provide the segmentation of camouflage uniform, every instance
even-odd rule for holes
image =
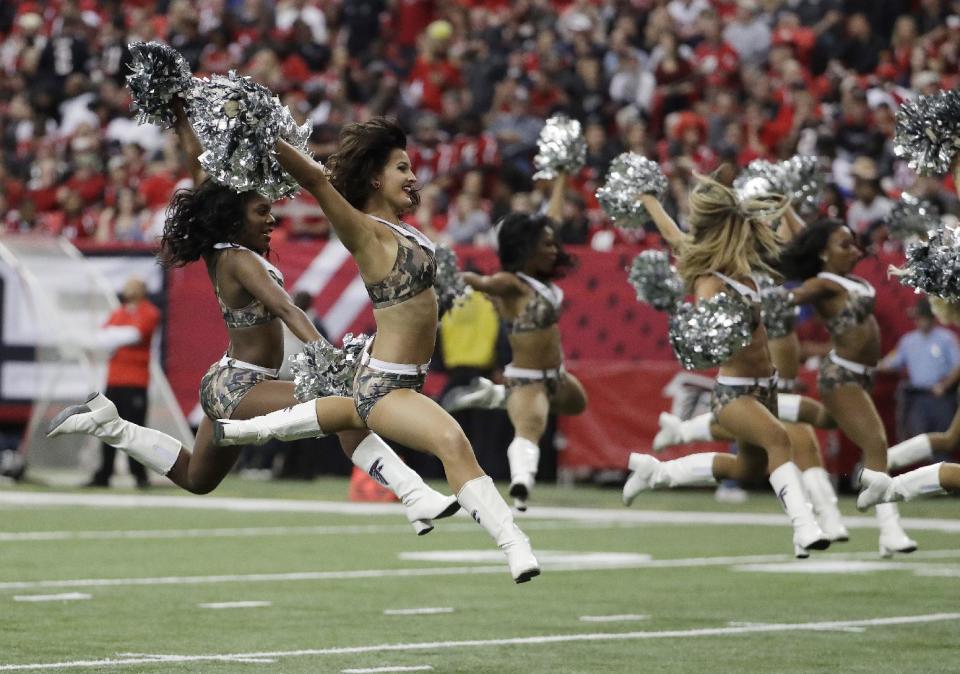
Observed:
[[[386,372],[373,368],[368,365],[362,365],[358,370],[354,381],[353,398],[359,416],[366,423],[368,416],[377,402],[393,391],[403,389],[411,389],[417,392],[422,391],[426,376],[426,370],[417,374],[407,374],[391,372]]]
[[[836,362],[830,354],[821,361],[818,377],[818,389],[821,396],[847,384],[853,384],[859,386],[868,392],[872,390],[874,379],[874,369],[868,367],[864,373],[857,372]]]
[[[777,391],[776,382],[772,382],[770,386],[763,386],[758,383],[739,385],[723,384],[718,381],[713,390],[710,403],[710,408],[714,418],[717,419],[720,412],[724,407],[738,398],[745,396],[753,397],[765,407],[776,417],[778,416]]]
[[[237,406],[246,394],[258,383],[277,379],[277,373],[272,375],[265,371],[252,369],[236,365],[239,361],[225,358],[211,365],[202,379],[200,385],[200,404],[206,416],[212,420],[221,419],[229,419]]]

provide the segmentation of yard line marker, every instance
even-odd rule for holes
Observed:
[[[133,530],[42,531],[0,532],[0,542],[25,542],[77,540],[156,539],[283,536],[292,535],[378,535],[395,533],[409,534],[409,525],[392,525],[331,525],[252,527],[228,527],[180,529]],[[590,528],[621,528],[635,526],[628,523],[609,523],[530,521],[523,528],[533,530],[560,530]],[[475,523],[446,522],[441,525],[445,532],[472,532],[477,530]]]
[[[601,641],[630,641],[651,639],[716,637],[763,633],[793,633],[799,631],[853,627],[882,627],[902,625],[911,625],[960,620],[960,613],[941,613],[839,621],[824,621],[804,623],[779,623],[733,627],[699,628],[683,630],[583,633],[452,641],[403,643],[261,652],[221,654],[181,655],[163,656],[163,662],[182,663],[262,658],[272,658],[362,654],[395,652],[432,651],[451,649],[538,645]],[[106,667],[156,663],[158,658],[112,658],[41,663],[21,663],[0,665],[0,671],[26,671],[31,670]]]
[[[172,496],[112,494],[50,493],[14,491],[1,491],[0,505],[33,506],[82,506],[112,508],[170,508],[248,512],[279,512],[322,513],[344,515],[394,515],[402,513],[402,504],[354,503],[287,499],[244,498],[186,495]],[[729,513],[686,511],[652,511],[603,508],[545,507],[541,506],[520,518],[526,522],[532,519],[639,524],[657,524],[787,526],[789,521],[783,513]],[[905,529],[960,533],[960,520],[940,518],[915,518],[907,517],[900,520]],[[844,517],[844,524],[849,528],[877,529],[875,517],[865,516]],[[462,511],[457,514],[457,518],[467,518]]]
[[[455,608],[447,607],[426,607],[424,608],[394,609],[385,609],[383,613],[386,615],[396,616],[411,615],[424,615],[453,613]]]
[[[41,595],[17,595],[13,597],[14,601],[21,602],[37,602],[60,601],[83,600],[91,599],[91,595],[83,593],[74,592],[68,593]]]
[[[231,602],[224,602],[202,603],[197,605],[202,608],[215,609],[247,608],[262,607],[267,607],[272,605],[272,602],[268,601],[235,601]]]
[[[341,670],[341,674],[368,674],[383,673],[406,672],[429,671],[434,668],[429,665],[423,665],[419,666],[391,666],[372,668],[357,668]]]
[[[619,615],[590,616],[588,615],[580,616],[578,620],[585,622],[599,623],[604,622],[613,622],[636,621],[649,619],[650,616],[645,614],[621,614]]]
[[[348,580],[359,580],[416,577],[436,577],[507,573],[501,563],[487,565],[335,571],[188,576],[66,579],[0,582],[0,591],[45,588],[150,586],[161,585],[197,585],[231,583]],[[619,563],[586,559],[582,562],[570,561],[559,563],[544,562],[543,567],[547,572],[590,571],[659,568],[692,568],[757,563],[770,563],[785,562],[794,558],[788,554],[726,556],[646,560],[629,556]],[[913,559],[949,557],[960,557],[960,551],[933,550],[912,553]],[[820,556],[834,559],[873,559],[877,554],[872,552],[853,553],[826,553]]]
[[[854,633],[862,633],[866,631],[866,627],[860,627],[849,626],[845,627],[810,627],[805,629],[808,631],[830,631]],[[754,626],[765,625],[770,623],[747,622],[741,621],[731,621],[727,624],[733,627]]]

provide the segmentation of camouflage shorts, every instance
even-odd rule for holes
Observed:
[[[275,380],[276,376],[245,368],[225,365],[218,361],[211,366],[202,379],[200,385],[200,400],[201,406],[206,416],[212,420],[230,418],[235,409],[249,390],[262,381]]]
[[[353,388],[353,399],[360,418],[365,422],[373,407],[383,398],[394,390],[411,389],[418,392],[422,391],[426,376],[425,372],[418,374],[405,374],[381,371],[367,366],[363,366],[358,369]]]
[[[818,377],[818,389],[821,396],[846,384],[854,384],[869,392],[873,387],[874,374],[872,368],[865,373],[856,372],[836,362],[829,355],[821,360]]]
[[[776,418],[778,414],[777,391],[776,386],[762,386],[758,384],[734,385],[717,383],[713,390],[710,402],[710,408],[715,420],[724,407],[738,398],[745,396],[754,398],[770,411]]]
[[[542,370],[540,376],[505,376],[504,383],[509,392],[510,391],[519,387],[537,384],[543,384],[548,396],[554,396],[558,392],[560,384],[566,377],[566,371],[562,368]]]

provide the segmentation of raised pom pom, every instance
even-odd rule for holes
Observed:
[[[682,302],[669,319],[669,339],[677,358],[684,368],[693,370],[710,368],[720,365],[749,344],[752,339],[751,321],[752,308],[739,296],[721,293],[698,303]]]
[[[649,304],[659,311],[671,311],[682,300],[684,293],[684,285],[676,270],[670,263],[670,256],[666,251],[650,249],[642,252],[636,256],[628,270],[628,281],[635,289],[638,301]]]
[[[247,77],[238,76],[233,70],[227,76],[217,75],[202,79],[193,91],[190,114],[191,123],[205,151],[200,157],[200,163],[213,180],[238,192],[255,190],[271,201],[298,193],[300,186],[280,165],[275,158],[275,143],[280,138],[305,152],[310,132],[309,124],[298,126],[287,108],[266,88]]]
[[[148,123],[168,127],[172,126],[175,120],[172,107],[173,99],[178,96],[189,97],[188,93],[194,85],[189,66],[181,54],[176,50],[164,44],[156,42],[134,42],[129,45],[131,56],[129,67],[130,71],[126,78],[132,97],[131,110],[137,113],[137,122],[141,124]]]
[[[577,172],[584,165],[586,157],[586,143],[583,137],[580,122],[559,114],[548,119],[540,134],[538,141],[538,152],[534,159],[534,165],[538,169],[533,178],[537,180],[550,180],[556,178],[559,172],[570,174]]]
[[[778,339],[786,336],[794,331],[795,324],[798,308],[789,299],[790,292],[782,286],[776,284],[772,277],[766,274],[753,274],[760,289],[763,320],[769,339]]]
[[[909,166],[919,174],[939,176],[947,173],[960,146],[960,91],[942,91],[936,94],[921,97],[901,105],[897,113],[894,143],[894,151],[897,156],[907,158]]]
[[[667,189],[667,180],[657,163],[633,152],[626,152],[615,158],[611,164],[604,185],[597,190],[596,195],[603,209],[619,228],[640,228],[650,221],[650,216],[640,201],[642,194],[651,194],[660,199]]]

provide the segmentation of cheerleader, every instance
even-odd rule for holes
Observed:
[[[839,220],[822,219],[810,225],[794,239],[780,256],[780,270],[786,278],[804,282],[791,292],[791,301],[797,304],[811,304],[825,324],[833,342],[833,350],[822,360],[818,378],[820,399],[841,430],[862,450],[864,468],[881,473],[887,471],[887,442],[884,428],[870,395],[875,367],[880,357],[879,327],[874,316],[875,290],[868,282],[849,274],[863,255],[851,231]],[[890,557],[894,552],[909,553],[918,548],[902,529],[896,504],[884,503],[876,507],[880,531],[879,544],[881,555]]]
[[[779,247],[774,233],[759,217],[759,209],[769,210],[770,201],[741,203],[733,191],[713,178],[700,177],[690,195],[691,233],[686,237],[652,194],[642,196],[641,202],[676,255],[680,274],[700,302],[722,293],[741,298],[750,308],[751,341],[721,365],[710,404],[715,420],[738,441],[741,451],[735,456],[713,452],[694,454],[664,463],[647,454],[632,453],[628,464],[632,472],[623,489],[623,501],[628,506],[641,491],[654,488],[716,483],[717,479],[761,480],[769,473],[769,481],[792,523],[794,548],[798,557],[807,557],[810,549],[825,549],[831,543],[814,518],[802,486],[800,471],[790,457],[790,437],[777,416],[776,372],[771,362],[766,333],[761,318],[761,299],[758,285],[750,275],[755,271],[771,271],[764,259],[775,259]],[[730,167],[724,165],[715,175],[729,174]]]

